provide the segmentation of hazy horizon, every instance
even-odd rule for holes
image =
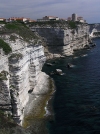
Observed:
[[[8,18],[11,17],[27,17],[35,20],[38,19],[39,19],[45,16],[58,16],[56,17],[67,19],[69,16],[70,18],[72,14],[75,13],[79,16],[81,16],[89,23],[99,23],[100,21],[99,15],[100,5],[100,1],[98,0],[80,0],[76,0],[76,2],[73,0],[65,0],[59,1],[61,0],[50,0],[52,1],[46,0],[39,1],[37,0],[26,0],[28,1],[22,0],[19,1],[15,0],[10,0],[9,2],[6,0],[0,0],[0,17]]]

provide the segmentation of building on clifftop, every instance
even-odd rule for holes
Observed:
[[[72,14],[72,21],[75,21],[73,22],[77,21],[77,14],[73,13],[75,14]]]

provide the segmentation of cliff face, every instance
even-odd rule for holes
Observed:
[[[39,45],[30,44],[26,42],[19,38],[18,37],[16,41],[10,41],[10,39],[9,39],[11,35],[3,35],[0,37],[12,47],[12,53],[11,53],[7,56],[5,56],[1,49],[0,62],[0,70],[1,74],[0,87],[0,109],[4,109],[5,110],[9,112],[7,113],[12,113],[14,119],[17,123],[21,123],[21,122],[23,118],[24,109],[29,99],[29,93],[32,92],[37,84],[40,73],[41,75],[41,70],[44,63],[46,59],[44,55],[44,51],[43,46]],[[19,36],[17,35],[16,35],[17,37]]]
[[[100,24],[99,23],[97,24],[90,24],[89,27],[90,27],[89,30],[90,37],[94,38],[95,37],[100,37]]]
[[[9,69],[11,76],[10,80],[11,88],[11,92],[13,103],[13,114],[15,117],[16,118],[19,116],[23,115],[24,108],[29,99],[29,92],[33,90],[37,83],[39,77],[40,71],[41,73],[41,68],[45,60],[44,54],[43,51],[43,47],[41,46],[36,46],[34,47],[30,47],[24,48],[21,52],[22,57],[18,59],[12,56],[9,63],[10,63],[10,69]],[[18,52],[18,56],[20,55]]]
[[[32,25],[31,30],[38,33],[41,37],[42,35],[43,40],[47,42],[48,49],[50,53],[55,54],[67,55],[71,55],[73,52],[75,50],[83,48],[87,45],[88,45],[89,31],[89,26],[86,24],[80,24],[82,25],[77,25],[77,28],[73,29],[67,27],[63,27],[63,28],[58,26],[54,27],[42,26],[44,27],[37,26],[39,27],[33,26]]]
[[[88,33],[89,29],[88,25],[84,24],[82,25],[78,25],[76,29],[71,29],[67,27],[46,27],[48,26],[40,27],[31,27],[31,30],[33,30],[36,36],[37,33],[37,41],[33,39],[28,39],[25,41],[22,36],[8,31],[7,30],[8,34],[5,32],[2,33],[4,34],[0,34],[0,39],[4,40],[12,48],[12,52],[10,54],[6,55],[4,53],[1,48],[0,51],[0,109],[2,109],[13,115],[14,120],[18,123],[21,124],[24,116],[24,112],[27,116],[29,110],[25,110],[29,101],[30,93],[33,93],[36,97],[31,99],[35,100],[37,99],[39,94],[47,94],[48,92],[52,92],[50,88],[52,84],[49,84],[51,80],[50,81],[50,77],[41,72],[42,67],[46,59],[45,55],[44,54],[44,49],[45,47],[45,53],[48,59],[49,57],[50,59],[49,55],[71,55],[74,51],[75,50],[83,48],[87,45],[88,45],[88,37],[89,39]],[[45,42],[44,47],[38,43],[41,41],[39,39],[41,35],[42,40]],[[8,28],[12,26],[16,29],[15,25],[7,25]],[[22,33],[23,35],[23,29],[22,31],[21,35]],[[42,112],[39,109],[40,113]],[[41,103],[41,99],[40,102],[38,103]],[[29,42],[26,41],[29,40]],[[38,42],[37,44],[35,43]]]
[[[2,56],[2,55],[1,53],[0,56],[0,109],[3,109],[11,113],[11,99],[9,85],[9,79],[10,75],[9,74],[9,70],[8,57],[6,56]],[[2,49],[1,52],[2,53]]]

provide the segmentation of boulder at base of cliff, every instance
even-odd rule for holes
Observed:
[[[61,69],[56,69],[56,74],[62,75],[63,73]]]

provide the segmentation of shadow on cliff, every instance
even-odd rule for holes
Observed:
[[[46,42],[46,47],[47,47],[49,52],[53,54],[62,54],[63,52],[64,41],[63,43],[64,36],[64,32],[60,29],[54,28],[37,28],[36,31],[42,38],[43,41]]]

